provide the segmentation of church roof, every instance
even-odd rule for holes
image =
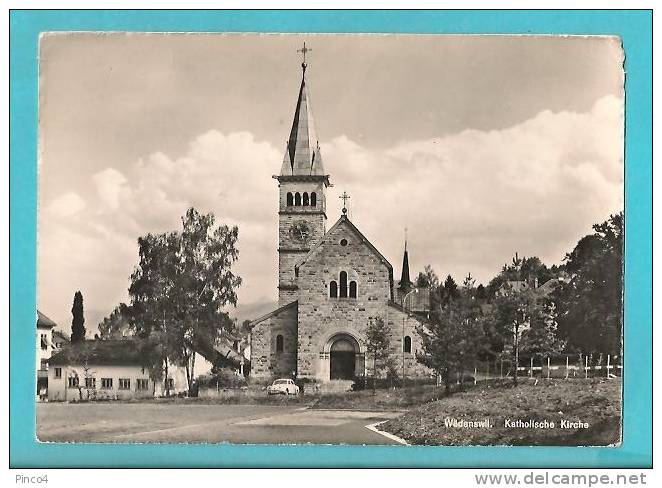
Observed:
[[[295,266],[296,270],[303,264],[326,242],[327,242],[337,228],[343,223],[347,224],[352,231],[356,233],[363,243],[365,243],[378,258],[385,264],[392,274],[393,267],[390,263],[377,249],[359,230],[349,219],[344,213],[338,220],[310,250]]]
[[[325,174],[318,140],[305,76],[306,64],[302,64],[303,72],[293,122],[282,165],[280,176],[319,176],[328,177]]]
[[[294,300],[296,301],[291,302],[272,311],[250,322],[250,328],[257,324],[269,318],[277,315],[283,311],[291,307],[298,305],[298,300]]]

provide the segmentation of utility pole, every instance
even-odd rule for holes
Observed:
[[[417,293],[419,289],[415,288],[415,289],[411,291],[406,294],[403,300],[403,308],[406,315],[403,315],[402,334],[402,373],[403,387],[404,389],[406,379],[405,360],[405,325],[408,314],[406,303],[407,298],[413,293]]]
[[[168,379],[168,335],[165,314],[165,307],[163,310],[163,327],[165,335],[165,377],[166,397],[169,397],[170,393],[170,387]]]

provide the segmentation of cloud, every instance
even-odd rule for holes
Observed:
[[[77,193],[71,192],[67,192],[54,199],[48,206],[46,210],[51,216],[60,217],[70,217],[82,211],[86,206],[85,202]]]
[[[123,191],[126,189],[125,185],[127,181],[124,175],[116,169],[108,168],[103,171],[94,175],[93,178],[98,194],[102,202],[109,207],[114,210],[118,209]]]
[[[590,231],[590,226],[623,208],[623,101],[610,95],[597,101],[588,113],[542,111],[531,119],[512,127],[497,131],[468,130],[438,139],[404,142],[382,151],[372,151],[342,136],[325,145],[325,156],[340,191],[347,189],[353,197],[350,201],[353,218],[369,237],[378,236],[386,243],[381,246],[388,257],[399,258],[404,226],[409,227],[412,258],[417,269],[430,262],[442,273],[451,273],[460,278],[469,271],[483,281],[488,281],[515,250],[528,255],[535,254],[549,262],[559,262],[581,236]],[[335,208],[334,215],[341,203],[329,198]],[[389,231],[382,230],[386,223]]]
[[[409,228],[410,260],[413,274],[430,262],[440,274],[452,273],[459,281],[469,271],[480,281],[487,282],[517,250],[521,255],[537,255],[550,264],[560,261],[592,224],[623,208],[623,102],[613,96],[599,99],[588,113],[544,111],[518,125],[498,131],[467,130],[435,139],[398,142],[387,148],[373,149],[343,136],[321,143],[325,165],[335,186],[329,189],[327,212],[331,226],[340,214],[342,191],[350,193],[350,217],[399,272],[404,226]],[[40,232],[40,282],[45,286],[62,289],[62,302],[68,304],[72,290],[82,288],[93,290],[94,307],[110,309],[125,296],[129,275],[137,259],[137,236],[180,227],[180,218],[189,206],[216,214],[218,222],[240,226],[238,273],[245,279],[238,297],[245,304],[276,297],[277,235],[277,184],[270,176],[281,168],[282,151],[246,132],[223,133],[214,129],[196,137],[179,157],[157,152],[147,155],[122,172],[111,167],[93,176],[99,200],[89,204],[84,225],[69,210],[83,211],[85,204],[77,195],[68,193],[53,201],[48,208],[59,215],[58,223]]]

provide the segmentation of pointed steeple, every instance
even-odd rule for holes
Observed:
[[[303,45],[304,60],[302,64],[302,77],[292,126],[281,170],[281,176],[325,176],[311,105],[305,77],[307,65],[305,59],[305,53],[310,50]]]
[[[402,272],[400,281],[399,286],[401,289],[405,289],[410,288],[413,284],[410,279],[409,267],[407,246],[406,229],[405,231],[405,243],[403,259]]]

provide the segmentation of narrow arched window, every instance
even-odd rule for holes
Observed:
[[[293,194],[290,192],[288,192],[287,195],[286,200],[287,198],[287,203],[286,201],[287,206],[293,206],[294,203],[293,198]]]
[[[278,353],[283,352],[284,346],[284,341],[283,336],[279,334],[276,338],[276,352]]]
[[[310,205],[312,206],[316,206],[316,193],[314,192],[312,192],[310,196]]]
[[[346,298],[347,296],[347,272],[343,271],[341,271],[340,276],[340,297],[342,298]]]
[[[309,204],[309,196],[307,192],[304,192],[303,195],[303,204],[304,206],[308,206]]]
[[[338,296],[338,289],[337,282],[335,281],[331,281],[329,287],[329,294],[331,298],[337,298]]]
[[[411,353],[412,346],[411,341],[411,337],[409,336],[405,336],[404,341],[403,349],[405,353]]]
[[[351,281],[349,285],[349,297],[352,298],[357,298],[357,285],[356,281]]]
[[[301,204],[301,194],[298,192],[296,192],[295,195],[295,206],[300,206]]]

